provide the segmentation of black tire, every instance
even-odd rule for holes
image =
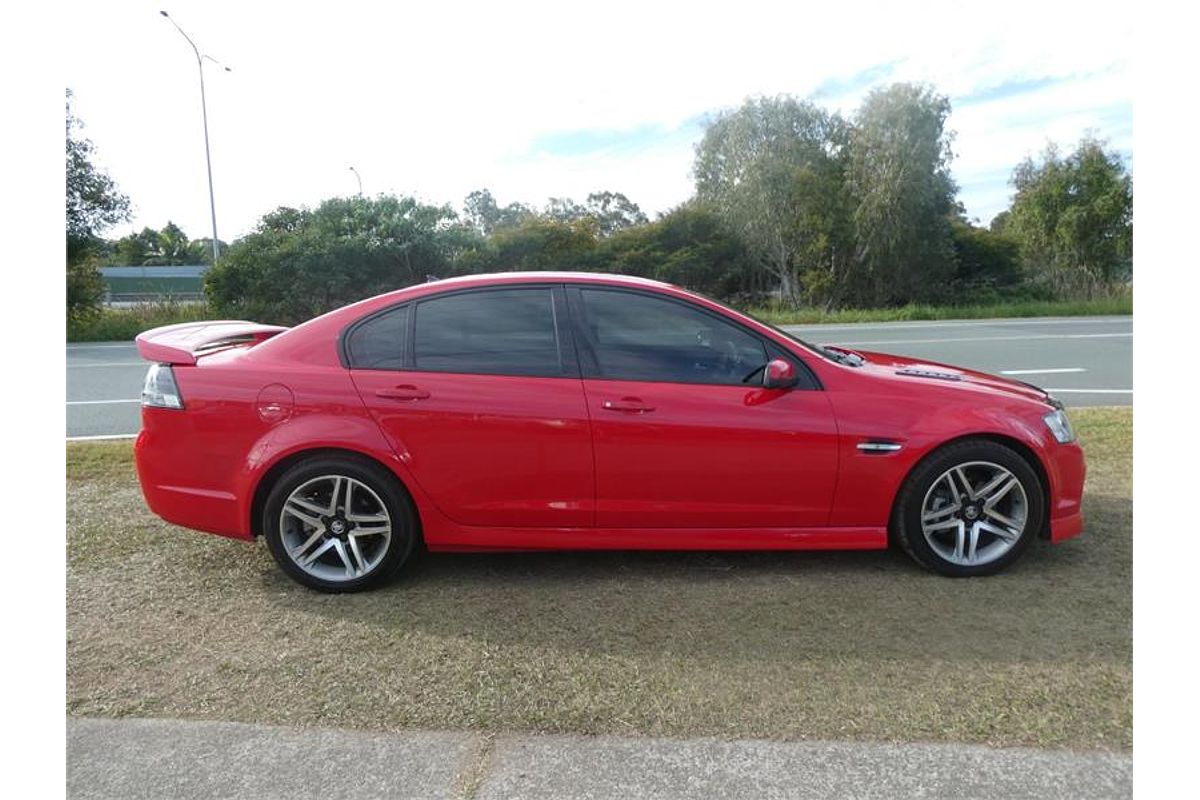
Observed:
[[[903,483],[893,510],[892,523],[893,537],[916,562],[929,569],[951,577],[969,577],[993,574],[1004,569],[1018,559],[1043,527],[1046,510],[1046,499],[1043,487],[1036,473],[1024,456],[1012,448],[994,441],[982,439],[969,439],[947,445],[935,451],[916,466]],[[1024,492],[1025,523],[1015,541],[1010,544],[999,537],[991,537],[991,541],[1009,548],[985,563],[969,564],[958,563],[944,556],[928,541],[922,525],[923,506],[927,496],[936,491],[946,492],[945,484],[935,490],[935,485],[945,480],[946,473],[957,466],[981,463],[1001,467],[1016,478]],[[940,542],[940,534],[933,534],[935,542]],[[968,467],[968,473],[973,469],[987,469],[983,467]],[[980,539],[988,538],[991,534],[981,534]],[[969,505],[964,496],[963,505]]]
[[[415,509],[407,493],[396,478],[384,468],[365,459],[337,456],[315,456],[297,463],[282,474],[271,489],[264,506],[262,528],[267,545],[276,562],[289,577],[310,588],[329,593],[357,592],[376,587],[390,578],[407,562],[415,550],[420,537]],[[289,554],[281,524],[284,504],[299,488],[332,476],[352,479],[357,482],[360,497],[354,502],[363,503],[362,494],[372,506],[377,499],[386,510],[391,528],[385,544],[376,544],[371,567],[358,576],[332,580],[306,571]],[[298,522],[284,520],[282,524],[293,526],[286,535],[299,536],[316,535],[317,527],[295,529]],[[333,536],[327,524],[326,533],[309,549],[310,553]],[[331,560],[332,556],[322,556],[319,561]],[[362,493],[362,486],[367,487],[371,493]],[[338,501],[335,497],[332,501],[336,508]],[[348,546],[336,552],[346,552]]]

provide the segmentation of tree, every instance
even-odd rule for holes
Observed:
[[[361,197],[329,199],[313,210],[282,207],[264,216],[253,232],[234,243],[218,264],[206,272],[205,292],[219,313],[291,325],[359,299],[426,280],[426,276],[449,274],[461,231],[452,208],[425,205],[409,197],[383,196],[371,199]]]
[[[1039,164],[1029,157],[1017,166],[1010,181],[1016,191],[1005,228],[1017,239],[1025,266],[1035,278],[1049,284],[1058,294],[1091,294],[1129,278],[1132,270],[1132,180],[1118,152],[1106,150],[1104,141],[1085,135],[1074,152],[1064,158],[1053,143],[1047,146]]]
[[[716,212],[694,200],[672,210],[655,221],[624,228],[601,240],[591,259],[591,268],[601,271],[634,275],[670,282],[713,296],[747,299],[763,290],[763,281],[754,280],[767,274],[755,268],[753,260],[740,240],[729,232]]]
[[[470,273],[524,270],[557,270],[584,269],[590,263],[597,241],[593,223],[589,218],[563,222],[552,218],[536,216],[528,218],[516,225],[498,228],[477,248],[463,254],[457,263],[459,269]]]
[[[950,227],[954,259],[954,271],[951,279],[953,290],[963,296],[976,295],[982,290],[989,290],[1012,286],[1020,282],[1022,277],[1020,267],[1019,248],[1016,240],[1006,234],[985,228],[975,227],[960,218],[951,220]]]
[[[638,206],[621,193],[603,191],[589,194],[585,206],[586,214],[595,220],[600,237],[608,237],[619,231],[647,224],[648,219]]]
[[[874,305],[889,305],[934,297],[954,269],[949,219],[954,206],[956,187],[949,174],[951,137],[944,127],[950,111],[950,101],[927,87],[903,83],[870,92],[858,112],[850,139],[847,187],[853,206],[855,248],[853,292],[856,302]]]
[[[172,222],[168,221],[167,225],[160,231],[146,226],[140,233],[132,233],[111,244],[107,263],[117,266],[146,266],[211,264],[211,238],[190,240],[184,232]],[[222,250],[228,249],[228,245],[221,241]]]
[[[709,125],[697,149],[694,170],[698,200],[714,208],[728,226],[743,241],[756,263],[777,281],[783,301],[795,304],[806,289],[812,297],[829,295],[839,281],[850,256],[846,205],[842,189],[849,130],[843,119],[808,102],[784,97],[749,100],[738,110],[723,115]]]
[[[71,111],[72,92],[69,88],[66,93],[66,204],[67,306],[68,318],[73,319],[97,313],[104,291],[104,286],[97,264],[99,253],[104,247],[98,233],[112,225],[129,218],[130,206],[127,196],[119,192],[113,179],[90,163],[94,153],[94,145],[90,140],[78,136],[77,132],[84,124]]]
[[[71,105],[73,95],[69,88],[66,94],[66,224],[67,260],[69,264],[79,263],[96,243],[103,230],[130,217],[130,200],[118,190],[112,178],[92,164],[95,148],[90,140],[77,136],[84,123],[74,116]]]
[[[464,200],[464,218],[467,224],[472,227],[480,234],[486,236],[501,228],[515,226],[535,215],[532,209],[520,203],[512,203],[503,208],[499,207],[488,189],[472,191]]]

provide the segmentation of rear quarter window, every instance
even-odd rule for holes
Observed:
[[[409,306],[402,306],[384,312],[368,319],[354,327],[347,338],[346,346],[348,361],[353,369],[399,370],[404,368],[404,363],[408,331]]]

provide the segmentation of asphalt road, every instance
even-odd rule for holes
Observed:
[[[1011,376],[1049,389],[1068,405],[1132,405],[1132,317],[1124,316],[853,324],[849,325],[789,326],[787,330],[810,341],[909,356]],[[135,435],[140,425],[139,395],[146,368],[132,343],[67,344],[67,438]]]

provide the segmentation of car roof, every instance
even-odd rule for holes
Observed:
[[[636,276],[606,273],[574,271],[517,271],[476,274],[433,280],[428,283],[443,286],[449,284],[464,285],[492,285],[500,283],[521,282],[594,282],[660,288],[679,288],[664,282]]]

